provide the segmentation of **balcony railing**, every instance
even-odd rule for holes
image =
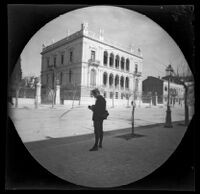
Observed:
[[[139,77],[143,74],[142,73],[138,71],[134,71],[133,74],[134,76]]]
[[[100,65],[100,61],[98,60],[93,59],[89,59],[88,61],[89,65],[98,66]]]

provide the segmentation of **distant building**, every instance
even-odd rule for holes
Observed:
[[[53,89],[56,88],[56,84],[60,84],[60,95],[61,101],[70,100],[73,98],[74,90],[76,91],[76,97],[82,102],[86,102],[91,100],[90,90],[94,88],[99,88],[101,92],[107,100],[108,104],[114,97],[115,101],[115,104],[125,104],[126,99],[128,98],[128,94],[132,93],[136,89],[138,93],[142,93],[142,83],[141,79],[143,58],[140,49],[125,49],[115,43],[104,40],[103,30],[97,35],[87,29],[89,24],[85,23],[81,25],[81,30],[70,35],[63,39],[45,47],[43,44],[42,57],[42,62],[41,79],[42,89],[49,88]]]
[[[142,85],[142,90],[143,96],[149,95],[150,94],[152,98],[152,103],[153,105],[162,104],[167,104],[168,98],[168,82],[167,77],[159,78],[148,76],[147,79],[143,80]],[[183,85],[172,80],[171,82],[170,80],[170,101],[169,101],[172,106],[179,105],[183,105],[184,93],[184,89]]]

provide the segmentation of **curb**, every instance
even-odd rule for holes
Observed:
[[[25,147],[29,148],[27,149],[30,150],[36,150],[41,148],[42,147],[51,147],[64,144],[68,144],[77,142],[81,142],[89,140],[91,140],[94,138],[94,134],[92,133],[88,134],[84,134],[80,135],[63,137],[55,138],[50,138],[45,140],[41,140],[29,142],[24,143]],[[130,133],[131,135],[131,128],[123,128],[125,129],[120,129],[109,131],[104,131],[104,137],[108,136],[107,137],[115,135],[128,134]],[[151,128],[162,126],[164,129],[164,124],[166,123],[158,123],[156,124],[147,125],[145,126],[141,126],[135,127],[135,130],[142,130],[146,129]],[[174,125],[181,124],[185,121],[175,121],[171,123]],[[48,141],[49,145],[46,144]]]

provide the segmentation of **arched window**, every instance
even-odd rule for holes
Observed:
[[[124,57],[121,57],[121,70],[124,70],[124,65],[125,61]]]
[[[103,61],[104,65],[107,65],[108,61],[108,52],[106,51],[104,51],[104,57]]]
[[[115,59],[115,66],[118,70],[119,66],[119,56],[117,55]]]
[[[126,71],[130,71],[129,70],[130,61],[127,57],[126,62]]]
[[[90,76],[91,74],[90,78],[90,82],[91,86],[96,86],[96,72],[93,68],[91,71],[91,72]]]
[[[114,54],[112,53],[110,54],[109,63],[110,67],[113,67],[114,59]]]
[[[119,76],[117,74],[115,77],[115,87],[118,87],[119,85]]]
[[[129,78],[127,76],[125,80],[125,85],[126,89],[129,89]]]
[[[109,79],[109,85],[112,86],[113,84],[113,74],[110,74]]]
[[[103,84],[106,85],[107,85],[107,78],[108,76],[106,72],[104,72],[103,77]]]
[[[120,84],[121,88],[124,88],[124,77],[122,75],[120,79]]]
[[[138,73],[138,64],[135,64],[135,73]]]

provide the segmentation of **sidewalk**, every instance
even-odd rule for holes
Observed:
[[[55,138],[47,140],[34,142],[25,143],[25,145],[36,160],[44,167],[52,173],[60,178],[81,186],[98,187],[112,187],[119,186],[133,182],[134,182],[148,175],[164,163],[177,147],[185,133],[186,127],[177,122],[178,123],[173,123],[173,128],[164,128],[162,124],[139,127],[135,128],[135,138],[130,138],[131,129],[129,128],[121,130],[112,131],[105,132],[103,144],[103,148],[93,152],[88,151],[92,146],[94,142],[94,138],[92,134],[72,137]]]
[[[10,114],[9,114],[23,142],[27,142],[34,141],[43,140],[51,138],[56,138],[88,134],[92,134],[93,132],[92,111],[88,110],[87,106],[77,106],[72,109],[71,106],[55,106],[53,109],[49,106],[44,105],[44,106],[37,109],[25,108],[11,109]],[[104,131],[112,131],[118,129],[123,129],[131,127],[131,120],[132,108],[117,107],[115,108],[109,108],[108,110],[110,114],[107,120],[104,121]],[[166,108],[135,108],[135,127],[156,124],[165,122],[166,112]],[[184,120],[184,110],[182,109],[173,108],[171,113],[172,115],[172,122],[177,121]]]

